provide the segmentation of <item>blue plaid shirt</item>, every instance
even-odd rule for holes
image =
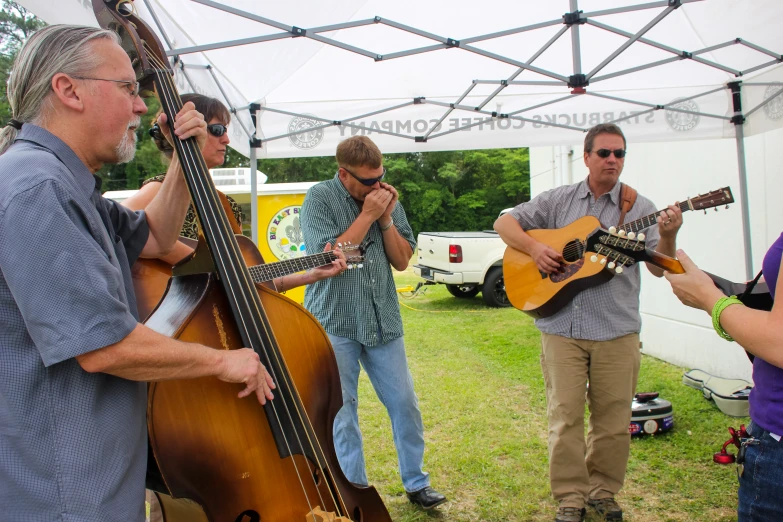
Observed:
[[[403,329],[395,285],[389,261],[384,250],[382,233],[376,221],[370,228],[364,242],[369,244],[365,254],[364,268],[344,271],[341,275],[323,280],[307,286],[304,305],[319,321],[329,334],[352,339],[368,346],[384,344],[403,336]],[[301,224],[307,251],[311,253],[322,251],[328,241],[334,245],[336,239],[350,227],[359,215],[360,209],[336,175],[333,179],[317,184],[309,189],[302,206]],[[395,226],[402,237],[415,249],[415,239],[401,203],[398,201],[391,215]]]
[[[138,325],[129,266],[139,255],[150,233],[143,213],[134,213],[100,197],[97,179],[67,145],[48,131],[25,123],[14,144],[0,158],[0,520],[16,522],[135,522],[144,520],[144,482],[146,466],[146,384],[99,373],[86,373],[74,357],[116,343],[128,335]]]

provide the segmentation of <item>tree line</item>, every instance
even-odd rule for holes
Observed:
[[[526,148],[469,151],[419,152],[383,155],[388,174],[385,180],[397,188],[414,232],[477,230],[489,229],[500,211],[530,199],[529,152]],[[105,166],[96,174],[102,178],[104,190],[138,189],[145,179],[163,173],[166,168],[148,132],[161,106],[155,98],[147,98],[146,102],[149,109],[137,131],[137,153],[133,161],[126,164]],[[23,41],[45,23],[14,2],[4,0],[0,18],[0,76],[2,95],[0,102],[0,121],[5,122],[12,117],[5,90],[11,65]],[[328,180],[335,175],[337,167],[334,157],[312,157],[308,158],[264,159],[258,160],[258,169],[267,175],[270,183]],[[249,159],[229,148],[225,167],[249,167]]]

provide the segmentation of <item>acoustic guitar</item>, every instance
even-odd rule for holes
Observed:
[[[531,230],[526,232],[532,237],[561,253],[565,261],[559,271],[549,274],[540,271],[531,256],[508,246],[504,254],[503,269],[507,296],[513,306],[535,318],[549,317],[557,312],[572,300],[575,295],[588,288],[603,284],[632,264],[644,261],[674,273],[682,273],[682,268],[678,261],[646,248],[642,231],[657,223],[659,211],[618,227],[604,228],[594,216],[585,216],[565,227],[553,230]],[[678,205],[682,211],[710,209],[735,203],[729,186],[700,196],[687,199]]]
[[[142,320],[149,316],[161,300],[166,290],[172,274],[172,265],[157,259],[148,259],[140,258],[133,265],[131,271],[139,316]],[[276,278],[327,265],[338,258],[334,251],[328,251],[280,261],[248,266],[249,273],[254,283],[262,283],[270,281]],[[346,261],[349,269],[362,268],[364,259],[363,247],[348,244],[340,247],[346,256]],[[236,238],[241,252],[257,252],[257,248],[249,238],[237,234]],[[180,237],[179,241],[195,249],[198,242],[188,238]],[[360,255],[347,255],[356,251]],[[187,261],[188,257],[179,263]]]

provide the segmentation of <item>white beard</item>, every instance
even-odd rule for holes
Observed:
[[[117,158],[117,163],[127,163],[134,159],[136,149],[136,136],[135,132],[128,133],[127,131],[115,149],[115,153]],[[128,130],[132,127],[137,127],[140,125],[140,121],[141,120],[129,123]]]

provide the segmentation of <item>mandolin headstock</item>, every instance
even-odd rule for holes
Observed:
[[[684,271],[679,261],[675,259],[653,251],[647,248],[644,234],[618,230],[614,227],[610,227],[608,231],[599,227],[587,236],[586,243],[585,257],[591,262],[599,263],[618,274],[622,273],[625,267],[641,262],[647,262],[673,273],[680,273]]]

